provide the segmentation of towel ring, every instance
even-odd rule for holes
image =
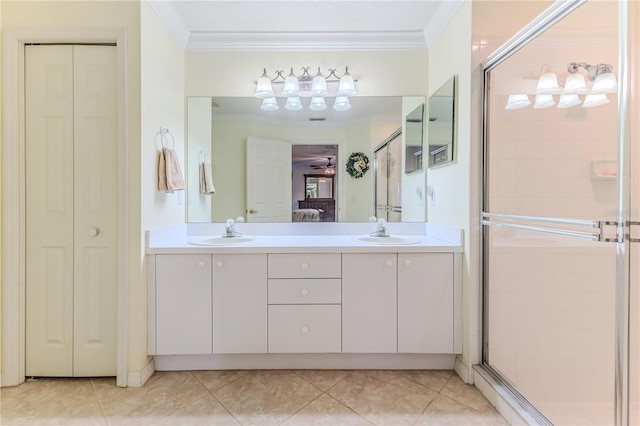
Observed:
[[[160,135],[161,147],[163,148],[167,148],[174,149],[175,147],[175,140],[172,134],[167,128],[163,128],[161,127],[159,131],[156,135],[156,141],[158,133]],[[169,140],[166,137],[166,135],[170,136],[172,144],[172,146],[168,146],[168,144],[164,142]]]
[[[202,163],[209,162],[208,148],[201,148],[199,152],[199,162]]]

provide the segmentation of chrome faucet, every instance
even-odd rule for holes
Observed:
[[[244,218],[240,217],[238,217],[235,221],[231,218],[226,221],[225,234],[221,235],[226,238],[235,237],[240,237],[243,235],[235,230],[235,222],[240,223],[244,222]]]
[[[387,233],[386,224],[387,224],[385,219],[381,218],[378,218],[376,222],[376,230],[370,233],[371,236],[378,237],[387,237],[390,235]]]

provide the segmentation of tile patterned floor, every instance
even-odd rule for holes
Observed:
[[[0,425],[287,425],[506,425],[505,421],[475,387],[467,385],[451,371],[356,370],[352,371],[324,370],[257,370],[253,371],[202,371],[156,372],[143,388],[117,388],[113,378],[72,379],[41,379],[14,387],[0,389]]]

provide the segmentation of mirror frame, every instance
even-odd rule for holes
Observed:
[[[335,184],[334,175],[318,174],[304,174],[305,196],[305,200],[328,199],[335,199]],[[331,179],[331,183],[330,188],[331,192],[330,197],[311,197],[311,198],[307,196],[307,192],[308,180],[310,178],[316,178]]]
[[[428,168],[440,167],[454,162],[456,150],[456,126],[457,116],[456,112],[457,104],[457,77],[453,75],[429,97],[429,116],[427,140],[428,144]],[[445,121],[435,124],[439,117],[434,117],[434,112],[437,102],[441,102],[442,98],[450,98],[450,102],[442,110],[452,115],[450,121]],[[442,127],[437,125],[442,123]],[[443,130],[438,133],[437,130]]]

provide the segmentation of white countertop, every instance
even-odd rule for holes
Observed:
[[[221,233],[209,232],[195,235],[183,226],[175,226],[147,232],[147,254],[200,254],[204,253],[223,254],[282,253],[298,253],[303,251],[307,253],[396,253],[440,252],[459,253],[463,252],[461,232],[456,229],[450,233],[434,228],[432,234],[427,227],[423,234],[415,233],[408,234],[403,232],[391,233],[392,236],[401,236],[405,238],[419,241],[414,244],[373,244],[357,241],[356,238],[368,235],[363,233],[357,234],[328,234],[324,235],[314,234],[288,234],[280,235],[257,232],[253,234],[247,232],[242,236],[252,239],[247,242],[225,245],[216,245],[212,246],[191,244],[190,241],[195,242],[204,238],[219,236]],[[415,231],[415,225],[413,227],[408,230]],[[358,231],[363,229],[354,229]]]

